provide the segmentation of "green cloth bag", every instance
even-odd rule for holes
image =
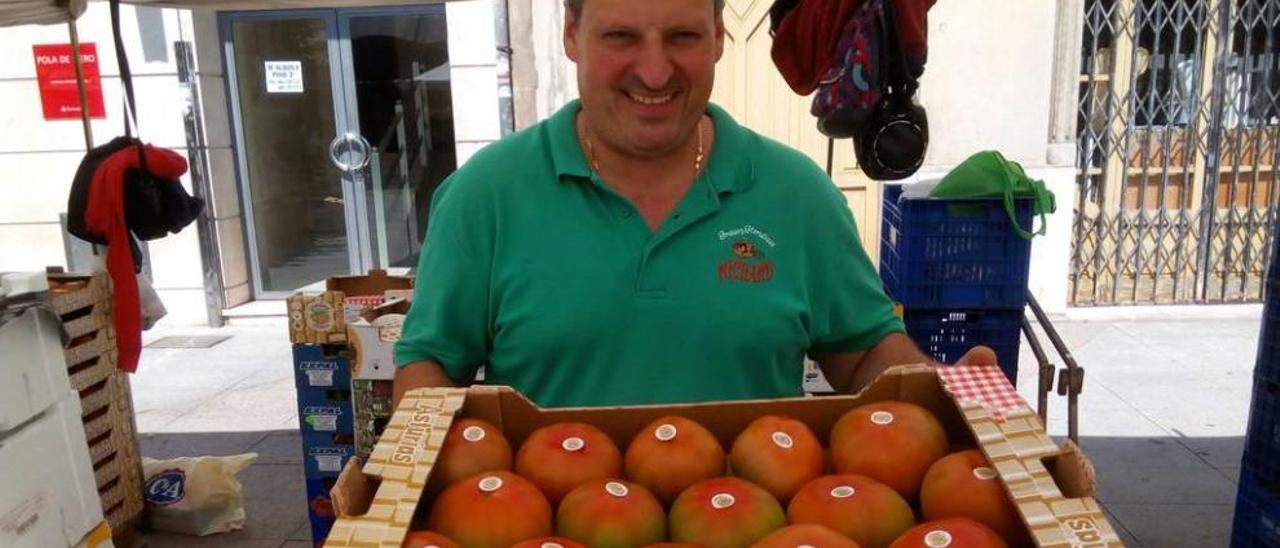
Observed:
[[[1018,163],[1007,160],[996,150],[975,153],[947,174],[930,193],[931,198],[986,198],[1003,197],[1005,209],[1016,232],[1025,239],[1030,239],[1035,235],[1044,235],[1046,231],[1046,214],[1056,212],[1056,203],[1054,195],[1042,181],[1029,178]],[[1040,216],[1040,229],[1034,233],[1029,230],[1035,226],[1025,228],[1019,225],[1016,217],[1015,198],[1033,197],[1035,213]]]

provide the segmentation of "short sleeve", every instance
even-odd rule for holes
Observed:
[[[825,182],[829,190],[817,202],[809,231],[808,273],[810,310],[810,351],[821,353],[861,351],[872,347],[888,334],[904,331],[903,323],[895,313],[893,302],[886,294],[877,271],[863,247],[855,221],[843,195],[829,182]]]
[[[430,360],[439,364],[451,379],[472,379],[479,366],[487,360],[491,348],[489,302],[492,259],[492,204],[485,203],[484,188],[468,180],[458,179],[459,172],[438,189],[432,201],[427,231],[419,262],[413,303],[404,323],[401,339],[395,345],[395,362],[399,367],[415,361]]]

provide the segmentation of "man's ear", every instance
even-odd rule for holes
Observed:
[[[578,22],[573,13],[566,5],[564,9],[563,39],[564,49],[567,57],[576,64],[579,60],[578,41]]]
[[[717,63],[722,57],[724,50],[724,42],[726,31],[722,15],[717,14],[715,20],[715,29],[714,33],[715,47],[715,59]]]

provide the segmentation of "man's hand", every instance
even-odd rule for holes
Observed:
[[[874,346],[865,351],[831,354],[816,354],[811,357],[821,366],[824,375],[833,388],[842,393],[855,393],[866,386],[887,369],[893,366],[923,363],[936,366],[946,366],[922,353],[904,333],[891,333]],[[966,366],[997,366],[997,356],[991,348],[984,346],[974,346],[953,365]]]
[[[432,387],[454,387],[455,385],[439,365],[431,361],[420,361],[410,363],[398,369],[395,375],[393,386],[393,409],[398,406],[403,396],[407,391],[419,388]]]
[[[980,345],[971,348],[966,354],[956,361],[954,365],[959,366],[994,366],[998,365],[998,358],[994,350],[989,347]]]

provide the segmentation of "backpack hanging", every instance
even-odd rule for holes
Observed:
[[[887,67],[884,50],[886,39],[883,24],[883,0],[866,0],[841,28],[835,50],[836,54],[820,80],[813,98],[810,113],[817,118],[820,131],[831,138],[853,138],[866,123],[883,96],[883,74]]]
[[[854,150],[860,167],[867,176],[875,180],[899,180],[914,174],[922,164],[928,147],[929,133],[926,110],[914,100],[918,84],[903,46],[897,22],[897,6],[893,0],[887,0],[880,13],[884,42],[885,79],[881,98],[870,114],[869,120],[857,128],[854,137]]]

